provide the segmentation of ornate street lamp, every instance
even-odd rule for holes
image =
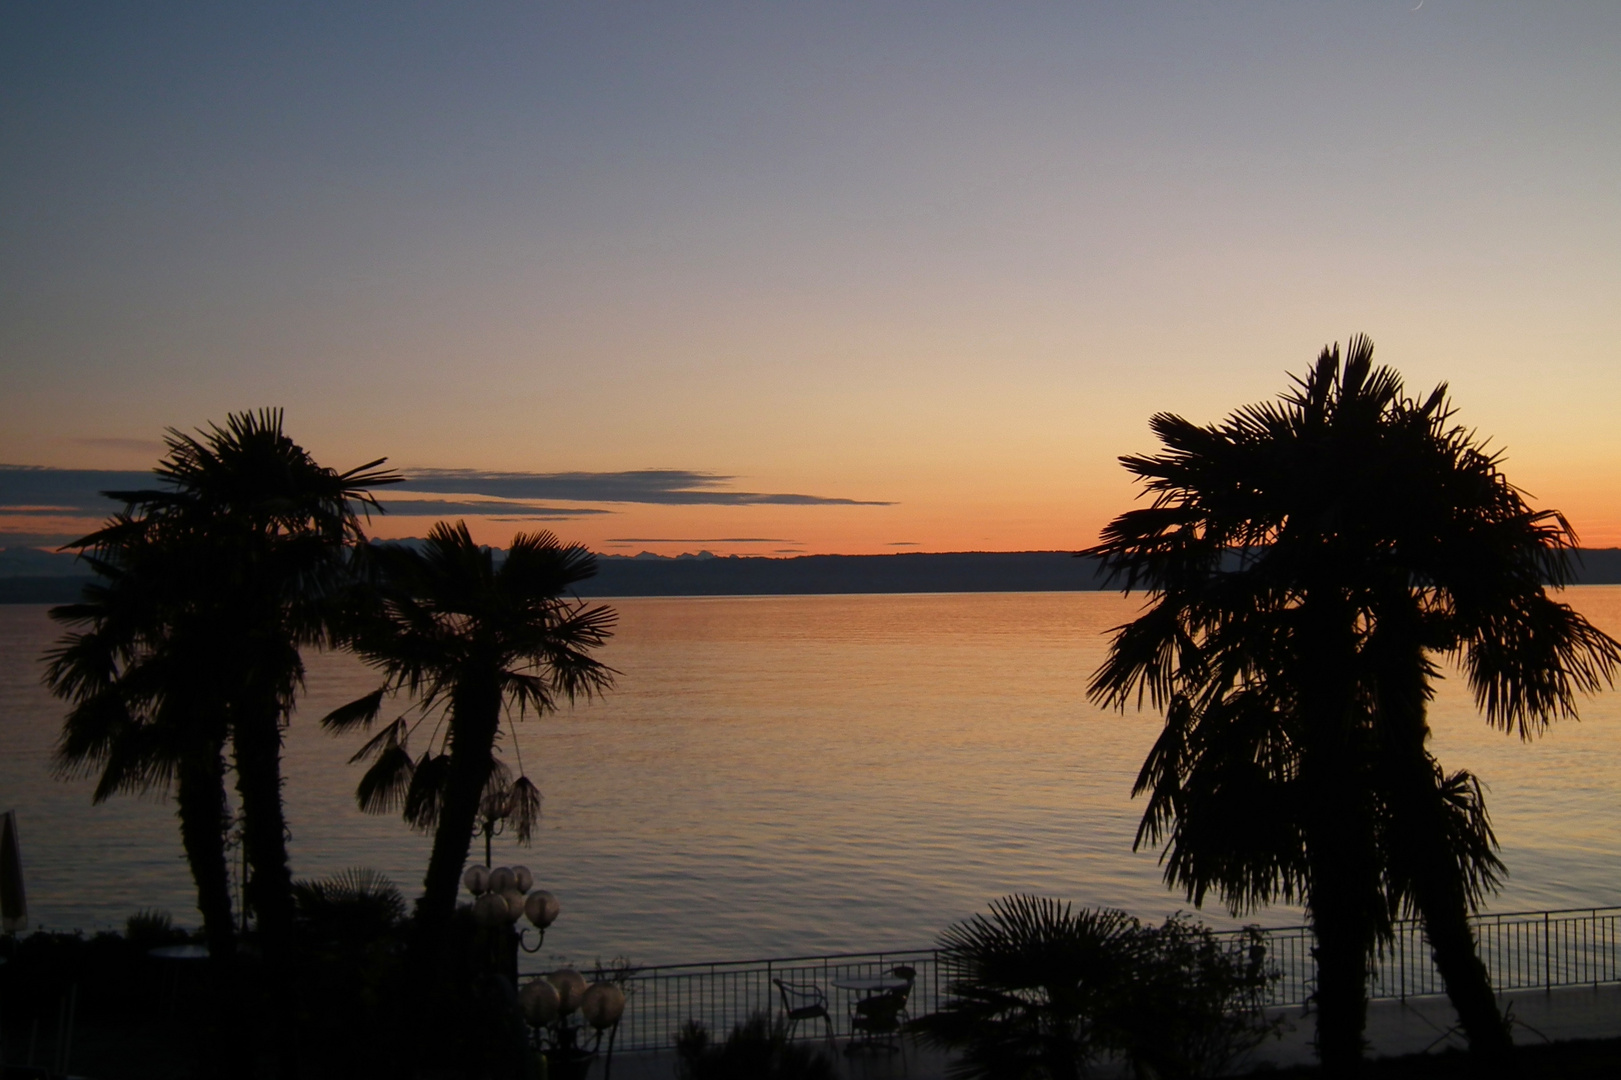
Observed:
[[[561,1076],[583,1069],[600,1048],[605,1034],[608,1038],[605,1077],[611,1069],[612,1049],[627,998],[622,987],[611,981],[589,983],[574,969],[559,969],[527,983],[519,994],[519,1002],[534,1048],[547,1054]],[[525,866],[491,868],[474,864],[464,872],[463,883],[474,898],[472,909],[474,919],[489,935],[497,968],[517,985],[517,949],[533,954],[542,948],[546,931],[562,911],[557,897],[548,890],[534,888],[533,873]],[[525,939],[531,926],[537,931],[536,945],[530,947]],[[527,920],[530,927],[517,927],[520,920]]]
[[[463,884],[474,897],[473,912],[476,921],[488,928],[514,927],[525,918],[538,933],[536,945],[530,948],[525,939],[529,927],[514,928],[515,944],[529,954],[538,952],[543,945],[546,930],[560,915],[560,904],[555,895],[546,890],[533,888],[533,873],[525,866],[490,868],[474,865],[464,872]]]
[[[605,1059],[604,1080],[611,1076],[612,1053],[618,1025],[626,1004],[626,995],[620,986],[612,982],[600,981],[587,985],[585,978],[574,969],[560,969],[528,983],[518,997],[525,1021],[531,1026],[532,1046],[547,1055],[549,1064],[558,1078],[584,1076],[591,1060],[600,1050],[605,1035],[608,1041]]]

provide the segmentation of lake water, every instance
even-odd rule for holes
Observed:
[[[1101,593],[1041,593],[617,599],[621,629],[603,656],[623,674],[609,698],[519,726],[523,761],[546,796],[543,828],[530,849],[497,839],[496,862],[524,862],[564,903],[544,953],[583,961],[625,954],[637,964],[916,946],[1005,892],[1032,891],[1156,918],[1186,905],[1162,886],[1156,854],[1130,851],[1141,804],[1128,797],[1134,775],[1160,724],[1155,714],[1102,712],[1085,701],[1085,679],[1103,658],[1107,629],[1131,617],[1136,602]],[[18,809],[32,924],[56,929],[116,927],[137,907],[167,907],[184,924],[197,919],[170,803],[125,797],[91,807],[89,782],[64,783],[49,776],[48,757],[64,710],[39,685],[39,656],[57,636],[42,607],[0,606],[0,808]],[[1469,767],[1483,778],[1510,876],[1494,910],[1621,905],[1621,694],[1586,700],[1581,723],[1563,722],[1529,745],[1486,728],[1457,679],[1446,681],[1432,713],[1436,751],[1448,767]],[[295,873],[310,877],[362,865],[382,870],[412,896],[425,866],[428,841],[395,819],[361,815],[351,795],[360,769],[345,762],[361,740],[328,738],[314,721],[374,685],[369,672],[345,655],[311,656],[307,691],[286,739],[286,795]],[[1571,588],[1565,596],[1604,630],[1621,637],[1621,586]],[[1298,911],[1274,908],[1249,917],[1273,925],[1298,921]],[[1231,925],[1223,910],[1206,908],[1208,922]]]

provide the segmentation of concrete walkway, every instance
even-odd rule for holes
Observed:
[[[852,1055],[844,1054],[844,1043],[840,1041],[832,1055],[840,1076],[851,1080],[943,1080],[948,1059],[945,1054],[907,1040],[905,1047],[892,1053],[863,1052]],[[675,1055],[668,1051],[616,1055],[612,1063],[611,1080],[674,1080],[677,1076]],[[605,1080],[602,1062],[593,1066],[589,1080]]]
[[[1621,1037],[1621,984],[1606,984],[1598,987],[1564,988],[1548,991],[1523,991],[1501,996],[1513,1023],[1514,1041],[1522,1045],[1582,1038]],[[1432,996],[1401,1001],[1385,1000],[1370,1003],[1367,1029],[1370,1057],[1397,1056],[1466,1046],[1446,997]],[[909,1042],[903,1053],[832,1054],[842,1075],[850,1080],[944,1080],[948,1057],[938,1051]],[[1259,1049],[1237,1067],[1240,1072],[1260,1067],[1315,1063],[1311,1044],[1315,1017],[1306,1009],[1293,1008],[1277,1011],[1287,1024],[1282,1038]],[[673,1051],[618,1054],[612,1062],[612,1080],[673,1080],[677,1073]],[[1099,1077],[1129,1076],[1128,1069],[1099,1069]],[[591,1080],[604,1080],[603,1062],[593,1065]]]
[[[1499,997],[1511,1020],[1514,1040],[1519,1045],[1583,1038],[1621,1037],[1621,984],[1605,984],[1600,986],[1513,992]],[[1466,1041],[1456,1026],[1456,1016],[1445,996],[1428,996],[1405,1001],[1383,1000],[1370,1003],[1366,1033],[1370,1056],[1387,1057],[1466,1047]],[[1279,1010],[1288,1025],[1282,1039],[1256,1051],[1252,1064],[1270,1063],[1279,1066],[1314,1063],[1315,1059],[1311,1046],[1315,1017],[1305,1009]]]

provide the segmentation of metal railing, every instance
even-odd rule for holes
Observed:
[[[1621,981],[1621,908],[1610,907],[1490,914],[1472,918],[1479,956],[1485,964],[1495,990],[1499,992],[1544,989]],[[1401,920],[1394,925],[1392,938],[1375,959],[1368,992],[1371,999],[1396,999],[1445,993],[1445,984],[1432,959],[1431,950],[1419,920]],[[1315,963],[1312,956],[1313,935],[1307,926],[1264,930],[1270,959],[1281,974],[1268,1003],[1281,1006],[1306,1004],[1315,990]]]
[[[851,1005],[872,991],[838,988],[839,982],[883,975],[904,964],[917,971],[907,1009],[914,1017],[936,1010],[948,994],[951,975],[936,949],[919,949],[656,966],[637,969],[624,981],[630,999],[615,1042],[624,1050],[667,1048],[687,1020],[699,1020],[720,1037],[757,1010],[778,1016],[782,1005],[773,979],[814,984],[826,994],[828,1018],[835,1038],[849,1038]],[[1498,992],[1621,982],[1621,907],[1482,915],[1473,920],[1479,953]],[[1376,959],[1368,988],[1371,999],[1393,999],[1444,993],[1444,983],[1436,969],[1420,923],[1408,919],[1395,924],[1393,936]],[[1268,961],[1280,973],[1266,1002],[1277,1007],[1305,1005],[1316,988],[1311,929],[1299,926],[1264,930]],[[824,1038],[828,1027],[819,1019],[800,1021],[795,1038]],[[1237,944],[1239,931],[1226,934]]]
[[[773,980],[816,985],[826,996],[827,1021],[811,1018],[798,1023],[795,1038],[846,1038],[851,1035],[849,1019],[853,1004],[873,991],[837,987],[836,982],[885,976],[901,965],[916,970],[907,1008],[914,1017],[937,1009],[946,991],[946,981],[935,949],[757,959],[731,962],[666,965],[637,969],[624,984],[629,1000],[615,1043],[621,1049],[670,1048],[676,1034],[688,1020],[699,1020],[720,1038],[755,1012],[764,1011],[775,1018],[781,1011],[781,998]]]

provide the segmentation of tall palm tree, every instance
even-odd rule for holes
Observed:
[[[402,809],[415,826],[434,828],[434,842],[416,917],[426,945],[437,945],[448,926],[482,802],[499,784],[500,764],[494,756],[504,714],[515,706],[518,715],[552,713],[562,699],[589,698],[611,687],[613,672],[589,654],[608,640],[616,616],[610,607],[587,605],[565,594],[596,571],[595,556],[579,545],[564,545],[550,532],[517,535],[503,560],[474,542],[464,523],[434,525],[421,551],[393,544],[370,547],[379,586],[369,605],[358,614],[349,640],[359,655],[385,674],[380,689],[330,714],[322,723],[337,733],[372,724],[388,696],[403,691],[415,698],[424,715],[436,718],[438,743],[414,762],[407,748],[410,729],[403,719],[385,727],[357,757],[376,753],[376,761],[360,784],[362,806]],[[513,786],[535,798],[533,785],[522,777]]]
[[[1476,1050],[1505,1051],[1511,1045],[1475,949],[1467,915],[1499,870],[1478,786],[1466,773],[1446,778],[1427,751],[1425,709],[1437,672],[1431,657],[1458,657],[1487,721],[1529,737],[1614,677],[1621,647],[1545,590],[1569,582],[1575,535],[1556,512],[1532,510],[1472,433],[1454,424],[1444,385],[1422,400],[1407,397],[1395,371],[1372,366],[1372,343],[1357,336],[1342,361],[1336,345],[1279,401],[1247,406],[1219,425],[1201,427],[1166,413],[1151,420],[1165,452],[1121,459],[1153,495],[1153,505],[1119,516],[1092,550],[1127,589],[1146,588],[1155,601],[1142,617],[1120,629],[1092,687],[1096,698],[1119,706],[1146,698],[1167,712],[1167,727],[1145,765],[1136,790],[1153,792],[1138,842],[1167,842],[1167,879],[1199,900],[1212,887],[1236,910],[1282,897],[1304,899],[1318,939],[1319,1052],[1333,1072],[1353,1070],[1360,1053],[1369,954],[1395,909],[1410,905],[1421,915],[1455,1006]]]
[[[286,823],[281,800],[280,753],[283,727],[303,678],[302,647],[326,644],[333,602],[349,586],[349,551],[364,540],[360,515],[378,507],[370,488],[398,482],[402,477],[379,469],[382,458],[342,473],[322,466],[284,432],[281,409],[238,414],[196,436],[170,431],[166,455],[154,471],[161,488],[107,493],[125,502],[160,543],[187,551],[194,585],[188,593],[189,616],[207,623],[224,693],[220,701],[229,723],[249,874],[244,901],[258,916],[260,930],[272,941],[284,940],[293,925],[292,880],[286,852]]]
[[[46,685],[72,705],[55,753],[57,771],[64,776],[99,775],[92,801],[101,803],[114,794],[175,790],[183,845],[198,893],[198,905],[216,968],[234,956],[232,906],[225,842],[227,811],[224,781],[227,729],[210,635],[179,617],[174,602],[191,566],[180,553],[152,542],[140,523],[120,514],[85,558],[100,578],[85,587],[81,602],[52,609],[51,618],[74,629],[47,656]]]
[[[114,584],[91,589],[86,604],[59,610],[62,621],[91,625],[91,634],[68,638],[47,675],[62,694],[84,699],[64,734],[62,761],[120,763],[126,746],[139,763],[124,781],[110,775],[111,789],[165,776],[182,762],[194,763],[201,785],[209,746],[222,748],[229,735],[250,872],[244,898],[270,943],[286,940],[293,914],[280,777],[281,731],[303,677],[300,648],[327,642],[333,602],[348,588],[350,550],[363,540],[361,512],[378,506],[368,488],[400,480],[374,461],[342,474],[321,466],[284,433],[281,410],[236,414],[196,436],[170,430],[153,489],[105,493],[126,505],[104,528],[68,546],[97,557]],[[96,713],[112,726],[99,735],[91,731],[92,711],[120,700],[144,708],[138,724],[121,721],[116,708]],[[210,830],[225,805],[222,789],[206,799]],[[211,896],[215,873],[207,869]]]

